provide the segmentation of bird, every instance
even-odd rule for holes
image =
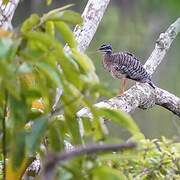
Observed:
[[[122,88],[120,92],[120,96],[124,94],[125,85],[126,83],[126,79],[130,79],[141,83],[148,83],[154,90],[155,88],[155,86],[151,79],[151,76],[146,70],[143,66],[140,60],[133,54],[129,52],[119,52],[115,53],[113,52],[111,44],[102,44],[98,49],[103,55],[102,62],[105,69],[111,74],[113,78],[117,79],[121,79],[123,80],[122,84]]]

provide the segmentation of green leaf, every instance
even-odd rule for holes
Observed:
[[[1,85],[5,87],[11,95],[18,99],[19,97],[20,99],[20,89],[19,84],[16,78],[15,71],[15,66],[7,63],[6,61],[2,60],[0,60],[0,76],[2,79]]]
[[[37,14],[33,14],[27,19],[26,20],[22,25],[21,30],[22,33],[25,33],[32,30],[34,27],[40,23],[40,18]]]
[[[49,5],[52,3],[52,0],[46,0],[46,4]]]
[[[0,58],[3,59],[7,58],[9,54],[9,52],[11,49],[13,45],[13,43],[12,39],[8,38],[0,38]]]
[[[81,95],[76,88],[77,87],[72,87],[74,86],[70,84],[69,85],[68,85],[63,87],[63,93],[61,97],[61,100],[63,104],[64,108],[64,115],[66,124],[67,126],[69,136],[70,135],[73,144],[80,144],[83,142],[81,142],[82,140],[80,134],[79,126],[76,115],[77,110],[80,104]],[[69,89],[69,86],[70,85],[71,89]],[[74,92],[75,91],[77,92]]]
[[[34,119],[34,124],[33,124],[31,132],[26,136],[27,150],[28,154],[32,155],[33,154],[36,152],[37,148],[41,147],[40,146],[41,139],[44,135],[48,124],[48,117],[46,116],[38,118],[35,120]]]
[[[110,153],[112,154],[105,154],[99,155],[97,159],[99,160],[97,161],[103,161],[101,162],[106,161],[116,161],[114,162],[118,161],[116,162],[126,160],[130,160],[134,158],[137,158],[137,154],[132,154],[134,153],[130,154],[131,153],[127,154],[114,154]]]
[[[13,43],[8,53],[7,59],[11,61],[14,61],[14,59],[17,55],[17,52],[19,47],[21,43],[21,39],[13,39]]]
[[[65,64],[63,64],[62,68],[64,72],[64,75],[67,80],[67,83],[65,84],[69,84],[69,88],[74,89],[74,87],[79,89],[78,90],[77,92],[76,90],[72,93],[77,94],[79,90],[80,91],[81,91],[83,87],[83,82],[80,76],[80,74],[76,68],[73,63],[68,62]]]
[[[88,84],[90,84],[90,86],[97,84],[99,81],[98,77],[95,72],[95,68],[91,60],[90,58],[89,60],[89,57],[75,49],[71,49],[73,54],[72,54],[76,61],[79,65],[85,74],[84,76],[82,75],[81,74],[81,79]]]
[[[80,73],[78,72],[77,65],[72,61],[74,60],[66,55],[65,55],[63,47],[55,38],[47,34],[46,34],[39,32],[31,32],[24,34],[25,38],[32,41],[32,40],[36,42],[36,41],[48,47],[50,51],[54,50],[52,54],[56,57],[60,65],[67,80],[80,89],[82,88],[82,81],[80,78]],[[48,50],[47,52],[49,52]]]
[[[74,49],[72,49],[73,56],[76,60],[78,63],[83,69],[86,73],[89,72],[94,72],[95,70],[95,68],[92,62],[89,58],[89,57],[84,54],[79,52],[78,50]]]
[[[12,145],[11,158],[12,162],[12,166],[14,170],[18,169],[23,161],[25,156],[25,132],[23,131],[19,132],[16,132],[13,137]]]
[[[14,98],[13,96],[9,96],[10,106],[10,116],[12,119],[11,125],[13,125],[13,130],[14,132],[23,128],[26,121],[27,113],[28,109],[27,108],[25,99],[22,97],[21,97],[18,99]]]
[[[59,151],[63,150],[64,146],[65,129],[64,124],[65,124],[64,120],[60,120],[57,116],[57,118],[53,119],[49,125],[48,130],[48,140],[50,148],[54,151],[59,152]]]
[[[34,47],[29,47],[19,52],[20,57],[21,57],[27,61],[37,61],[43,58],[41,57],[44,57],[45,55],[44,49],[42,50],[39,49],[39,46],[37,49],[37,45],[36,43],[36,47],[32,48]],[[46,50],[45,51],[47,51],[49,50],[45,47]]]
[[[91,179],[96,180],[103,180],[101,179],[106,180],[125,180],[127,179],[125,175],[118,170],[105,166],[100,166],[102,167],[98,167],[93,170],[93,178]]]
[[[32,106],[32,99],[35,100],[33,99],[38,99],[42,97],[42,96],[39,90],[37,89],[32,89],[34,88],[30,89],[26,89],[25,92],[22,93],[27,97],[27,102],[29,98],[31,101],[30,102]]]
[[[83,123],[84,135],[86,136],[91,135],[93,131],[92,130],[92,123],[89,118],[85,117],[81,117],[82,125]]]
[[[118,110],[109,109],[105,108],[98,108],[97,111],[98,111],[98,115],[101,116],[105,117],[106,118],[112,120],[112,122],[114,122],[123,127],[129,130],[129,133],[130,131],[133,135],[139,133],[140,133],[140,131],[134,120],[126,113],[122,111]]]
[[[66,104],[65,113],[64,111],[65,120],[68,130],[69,135],[71,136],[72,142],[74,144],[81,144],[82,142],[81,136],[80,134],[79,125],[75,114],[76,108],[76,100],[73,101],[75,102],[69,103],[64,96],[62,96],[63,103],[70,104],[67,106]]]
[[[52,82],[55,82],[53,83],[57,86],[60,86],[61,84],[61,83],[58,71],[57,69],[53,68],[48,64],[45,62],[39,62],[35,63],[36,67],[38,67],[45,75],[49,77]]]
[[[45,31],[50,35],[54,36],[55,35],[55,31],[54,22],[52,21],[46,21],[45,24]]]
[[[9,1],[10,0],[3,0],[3,4],[6,5]]]
[[[71,30],[67,24],[61,21],[57,22],[55,22],[55,25],[58,31],[63,37],[66,43],[68,43],[69,47],[72,48],[76,48],[77,46],[74,36]]]
[[[60,42],[50,35],[40,32],[30,32],[23,34],[25,38],[26,38],[31,41],[39,42],[49,48],[49,50],[53,51],[52,50],[53,48],[55,49],[57,54],[58,58],[60,58],[64,59],[65,57],[65,56],[62,44]]]
[[[46,18],[46,22],[47,20],[58,21],[62,21],[72,24],[77,25],[75,24],[80,24],[82,23],[82,19],[80,15],[80,14],[70,10],[63,10],[65,11],[60,11],[52,13],[46,15],[45,20]]]

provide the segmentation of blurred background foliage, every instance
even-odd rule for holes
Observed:
[[[145,138],[136,124],[130,116],[120,111],[102,108],[98,109],[92,106],[97,100],[101,100],[105,96],[112,96],[118,93],[119,87],[119,82],[112,79],[104,70],[100,61],[101,57],[95,51],[100,44],[107,42],[112,44],[115,51],[122,50],[134,52],[144,63],[154,47],[154,43],[161,31],[165,30],[169,24],[175,20],[178,15],[178,1],[167,1],[163,5],[161,1],[112,1],[89,48],[85,51],[93,61],[96,67],[96,71],[100,78],[100,82],[106,86],[110,93],[100,84],[92,62],[85,54],[78,52],[76,43],[71,30],[77,24],[81,24],[82,20],[79,14],[70,10],[55,9],[49,12],[49,10],[71,3],[75,3],[74,10],[82,12],[87,1],[55,1],[48,7],[40,1],[24,1],[18,6],[13,23],[16,30],[14,34],[10,32],[0,38],[0,105],[5,108],[0,110],[0,118],[2,122],[1,148],[4,156],[0,156],[0,166],[5,156],[8,160],[6,165],[7,179],[19,179],[38,152],[42,160],[46,159],[47,152],[63,152],[69,143],[76,145],[102,141],[106,143],[122,143],[127,137],[138,142],[137,149],[120,153],[102,153],[89,156],[82,156],[63,163],[58,168],[57,176],[61,179],[103,179],[122,179],[138,177],[147,179],[152,178],[177,178],[180,170],[179,161],[179,143],[163,138],[150,140]],[[159,137],[163,135],[171,137],[178,136],[179,124],[175,116],[166,110],[156,107],[149,111],[138,110],[132,115],[146,137]],[[177,51],[179,43],[178,37],[166,58],[154,76],[154,81],[160,86],[178,95],[178,58]],[[80,135],[76,113],[83,106],[89,107],[93,116],[92,121],[88,121],[85,117],[81,119],[85,129],[84,136]],[[59,105],[55,111],[51,110],[54,102],[56,88],[60,86],[63,91]],[[111,120],[111,124],[106,121],[110,129],[109,135],[101,117]],[[72,53],[66,53],[64,47],[67,42]],[[57,70],[57,63],[61,66],[61,70]],[[6,121],[6,129],[2,123]],[[130,87],[134,82],[129,82]],[[2,172],[0,172],[0,178],[2,178]]]
[[[103,108],[97,108],[92,105],[97,102],[97,98],[109,94],[99,82],[98,77],[95,72],[95,68],[92,62],[87,55],[79,52],[77,46],[71,27],[82,24],[83,20],[78,12],[67,9],[72,5],[67,5],[47,12],[40,16],[33,12],[21,25],[19,29],[14,31],[6,31],[1,28],[0,45],[0,117],[1,122],[0,127],[0,150],[2,153],[0,156],[0,165],[2,161],[4,166],[0,166],[0,179],[15,180],[21,178],[27,168],[35,158],[38,153],[42,161],[46,161],[48,152],[62,152],[66,149],[76,145],[98,142],[104,140],[104,142],[115,142],[109,140],[112,136],[108,135],[102,117],[108,119],[127,130],[132,135],[139,135],[140,131],[137,125],[129,115],[119,110],[114,110]],[[77,116],[77,112],[84,107],[88,107],[92,115],[91,121],[84,117],[82,119],[83,126],[85,130],[83,134],[80,134],[79,122]],[[54,103],[56,91],[59,86],[63,92],[57,107],[54,109]],[[75,162],[81,171],[77,175],[73,175],[75,180],[85,170],[81,168],[84,162],[82,156]],[[124,142],[123,138],[119,137],[116,142]],[[39,168],[43,168],[44,163],[42,162]],[[64,48],[67,43],[68,47]]]
[[[105,14],[95,35],[95,36],[86,52],[91,58],[95,64],[97,74],[98,74],[101,82],[106,85],[109,90],[117,93],[120,84],[118,80],[114,80],[102,67],[100,54],[95,53],[96,48],[105,42],[111,43],[115,51],[129,51],[133,53],[144,62],[146,61],[153,49],[156,41],[160,33],[166,30],[169,25],[179,16],[180,8],[180,0],[150,0],[111,0],[110,4]],[[170,137],[179,135],[180,124],[178,118],[168,111],[160,107],[157,106],[148,110],[136,110],[132,115],[137,122],[143,133],[148,137],[159,137],[163,135]],[[179,81],[180,71],[179,49],[180,45],[180,36],[177,36],[165,58],[153,76],[153,80],[158,86],[171,92],[180,97],[180,85]],[[16,27],[29,15],[34,12],[42,13],[43,12],[53,8],[62,6],[69,3],[73,3],[76,5],[71,8],[81,13],[82,13],[87,2],[87,0],[54,0],[50,6],[46,6],[41,0],[26,1],[24,0],[16,11],[13,21],[13,25]],[[135,82],[129,81],[128,86],[129,88]],[[111,126],[113,132],[120,132],[114,130],[116,127]],[[125,134],[122,131],[121,136]]]

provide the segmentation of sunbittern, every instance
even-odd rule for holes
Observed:
[[[145,69],[138,58],[137,58],[132,54],[128,52],[122,52],[114,53],[112,52],[112,48],[110,44],[104,44],[100,46],[101,47],[97,50],[103,53],[103,64],[105,69],[110,72],[110,73],[114,78],[121,79],[123,80],[121,94],[125,93],[124,92],[125,85],[126,81],[126,78],[134,80],[138,82],[144,83],[148,83],[152,88],[155,88],[155,86],[151,79],[151,77]]]

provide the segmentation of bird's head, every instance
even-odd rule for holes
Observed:
[[[109,44],[103,44],[103,46],[102,44],[98,50],[99,51],[103,53],[112,53],[112,46]]]

